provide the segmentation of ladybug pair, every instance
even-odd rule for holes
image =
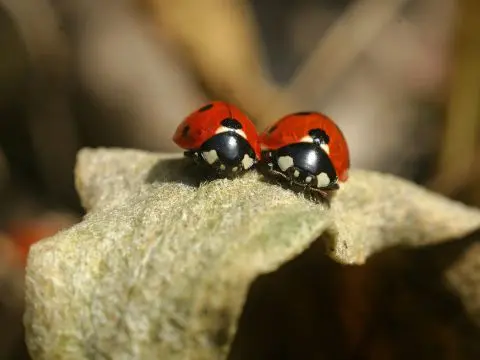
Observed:
[[[350,164],[348,147],[342,132],[331,119],[317,112],[301,112],[288,115],[279,120],[260,134],[257,133],[255,126],[244,113],[234,106],[220,101],[216,101],[204,106],[188,116],[178,127],[173,138],[175,143],[186,150],[185,155],[192,158],[198,163],[214,168],[220,177],[233,177],[249,170],[256,165],[267,174],[286,181],[291,185],[318,192],[324,195],[339,188],[339,182],[347,181]]]

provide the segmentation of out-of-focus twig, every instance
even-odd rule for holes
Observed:
[[[248,2],[244,1],[206,0],[201,1],[195,0],[140,0],[148,3],[153,10],[155,20],[162,34],[168,34],[186,55],[201,80],[213,95],[238,104],[254,118],[256,122],[262,126],[273,119],[264,117],[266,106],[279,96],[279,88],[273,84],[262,65],[261,47],[253,15]],[[275,107],[282,109],[284,104],[294,102],[288,95],[283,98],[282,104],[275,103]]]
[[[176,127],[183,117],[205,101],[202,91],[185,68],[182,58],[176,56],[167,45],[163,37],[156,42],[150,24],[144,20],[136,7],[128,0],[105,0],[100,2],[95,0],[58,0],[54,3],[60,16],[69,27],[68,37],[77,56],[74,71],[79,78],[82,94],[89,94],[81,109],[87,113],[81,119],[81,124],[88,136],[90,145],[106,145],[168,151],[179,150],[170,138]]]
[[[358,55],[368,47],[374,38],[378,36],[382,29],[393,20],[407,0],[394,0],[390,1],[374,0],[358,0],[353,3],[328,31],[326,35],[321,39],[317,47],[304,65],[294,77],[288,89],[294,93],[303,92],[313,89],[317,94],[327,91],[335,82],[350,66],[356,60]]]
[[[291,94],[302,94],[302,98],[308,103],[312,103],[311,99],[304,98],[310,94],[314,98],[318,98],[327,92],[350,67],[360,54],[369,46],[372,41],[381,31],[399,12],[407,0],[393,0],[389,1],[377,0],[358,0],[353,2],[340,18],[332,25],[303,66],[301,66],[294,76],[290,84],[282,96],[292,96]],[[275,111],[275,107],[271,106],[266,110]],[[277,102],[283,102],[283,98],[278,98]],[[278,115],[269,115],[268,117]]]
[[[459,0],[458,5],[458,10],[455,29],[453,71],[451,79],[450,96],[442,149],[438,161],[437,175],[429,184],[434,190],[451,195],[465,185],[465,180],[472,178],[468,175],[471,170],[475,160],[480,128],[480,24],[478,17],[480,10],[480,3],[476,0]]]
[[[68,98],[70,91],[68,80],[68,64],[69,60],[67,46],[61,32],[57,17],[49,2],[44,0],[0,0],[0,6],[6,9],[12,18],[24,44],[29,57],[29,61],[28,112],[28,122],[36,158],[44,180],[50,193],[74,202],[76,198],[73,187],[73,178],[71,170],[73,166],[78,148],[76,131],[73,118],[68,105]]]

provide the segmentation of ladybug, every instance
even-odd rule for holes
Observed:
[[[350,163],[349,149],[346,140],[338,126],[327,116],[318,112],[298,112],[283,117],[263,132],[260,136],[260,142],[262,150],[262,162],[268,173],[287,180],[293,184],[316,191],[323,195],[339,188],[339,182],[347,182]]]
[[[193,158],[197,163],[209,166],[215,170],[219,176],[230,177],[241,173],[251,168],[260,160],[261,152],[257,131],[255,126],[243,112],[233,105],[220,101],[214,101],[193,112],[180,123],[173,137],[173,141],[182,148],[187,150],[184,154],[188,157]]]

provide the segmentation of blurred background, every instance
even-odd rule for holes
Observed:
[[[480,2],[476,0],[105,0],[0,0],[0,308],[0,324],[18,321],[21,311],[23,264],[30,244],[80,220],[83,213],[74,189],[73,171],[76,153],[83,146],[116,146],[158,151],[178,151],[171,139],[174,129],[185,116],[210,99],[220,99],[234,103],[250,115],[260,130],[287,112],[313,110],[325,112],[341,126],[349,142],[353,167],[393,173],[471,205],[480,205],[479,109],[480,99]],[[22,357],[22,329],[19,325],[0,330],[0,359]]]

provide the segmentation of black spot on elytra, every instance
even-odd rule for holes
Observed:
[[[221,125],[228,128],[233,129],[242,129],[242,125],[241,124],[238,120],[231,118],[225,118],[225,119],[221,121]]]
[[[197,111],[199,112],[203,112],[208,110],[212,108],[213,106],[213,104],[208,104],[204,106]]]
[[[187,137],[190,129],[190,125],[189,127],[188,125],[184,127],[182,131],[182,137]]]
[[[310,111],[306,111],[304,112],[298,112],[293,114],[293,115],[298,116],[304,116],[313,114],[314,113]]]
[[[268,129],[267,133],[270,134],[271,134],[276,130],[278,126],[276,125],[273,126],[269,129]]]
[[[328,144],[330,140],[329,137],[324,130],[316,128],[317,129],[314,129],[310,130],[308,134],[315,140],[320,140],[320,141],[325,143]]]

